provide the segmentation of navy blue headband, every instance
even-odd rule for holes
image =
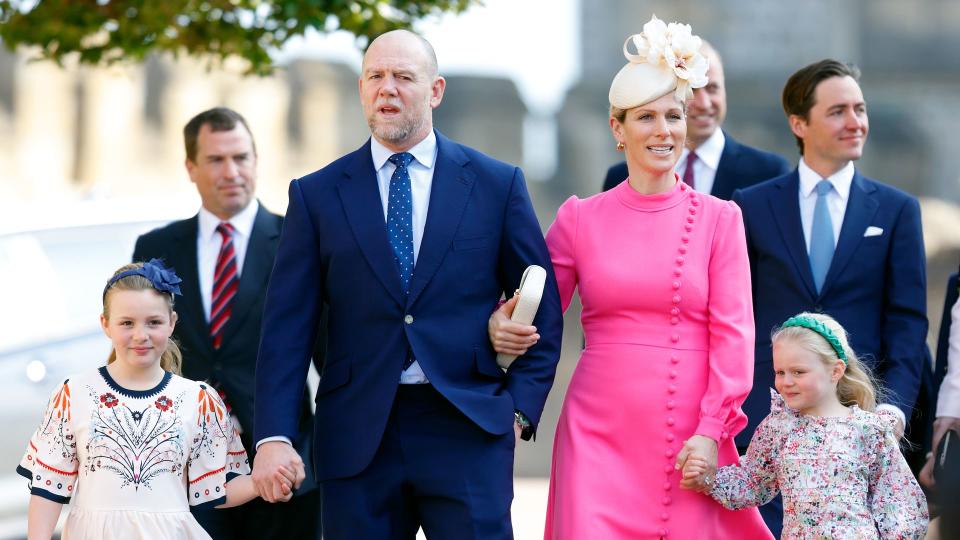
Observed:
[[[143,277],[148,280],[157,291],[174,295],[181,295],[179,284],[182,282],[173,269],[165,267],[162,261],[158,259],[151,259],[140,267],[126,270],[117,274],[110,279],[104,288],[103,295],[104,298],[111,286],[119,280],[129,276],[138,275]]]

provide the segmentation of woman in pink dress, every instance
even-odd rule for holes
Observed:
[[[610,90],[610,124],[618,149],[625,152],[630,177],[612,190],[585,199],[569,198],[561,207],[546,237],[565,310],[577,288],[583,304],[581,321],[587,342],[566,394],[555,439],[545,534],[546,539],[771,539],[756,509],[729,511],[701,493],[680,489],[680,464],[692,452],[720,466],[738,462],[733,438],[747,423],[740,407],[752,383],[754,333],[749,269],[743,223],[738,206],[690,189],[672,172],[686,140],[685,100],[706,83],[706,61],[699,53],[701,42],[686,25],[666,25],[654,17],[640,34],[627,39],[637,47],[636,55],[623,51],[630,61],[616,76]],[[515,302],[509,302],[491,318],[491,339],[498,352],[520,353],[535,341],[535,328],[516,325],[505,318]]]

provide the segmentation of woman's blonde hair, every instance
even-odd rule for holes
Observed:
[[[805,318],[819,322],[829,330],[839,343],[845,356],[846,369],[837,384],[837,395],[840,402],[846,406],[856,405],[867,411],[874,411],[882,393],[870,369],[859,360],[850,346],[848,336],[844,328],[833,318],[824,314],[804,312],[790,319]],[[841,359],[827,338],[816,331],[802,326],[786,326],[778,329],[772,334],[772,344],[787,341],[817,354],[827,366],[832,366]]]
[[[173,294],[156,290],[151,282],[146,277],[139,275],[129,275],[112,282],[105,291],[103,297],[103,317],[109,321],[110,292],[114,290],[130,290],[134,291],[151,290],[165,298],[172,318],[174,311],[174,301]],[[168,337],[165,350],[162,354],[160,360],[161,369],[181,376],[182,354],[178,345],[174,339]],[[125,271],[138,269],[143,267],[145,263],[132,263],[119,268],[113,275],[114,277]],[[116,351],[112,350],[107,361],[108,365],[116,360]]]

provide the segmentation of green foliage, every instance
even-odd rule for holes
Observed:
[[[141,61],[151,52],[160,51],[219,59],[235,56],[248,60],[250,73],[267,74],[274,68],[268,51],[278,49],[292,37],[302,35],[309,29],[326,32],[342,29],[353,33],[361,46],[380,33],[399,28],[409,28],[414,21],[429,15],[445,12],[459,13],[481,0],[104,0],[0,0],[0,37],[9,51],[21,46],[38,46],[41,57],[59,63],[76,52],[81,63],[97,65],[127,60]]]

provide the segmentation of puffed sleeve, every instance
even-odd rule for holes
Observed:
[[[76,449],[76,443],[71,424],[71,403],[69,379],[55,389],[46,409],[42,422],[31,438],[26,451],[17,468],[17,472],[30,480],[30,493],[58,503],[68,503],[73,493],[78,474],[79,465]]]
[[[249,461],[240,439],[239,433],[218,393],[204,383],[199,383],[196,404],[197,410],[197,430],[193,442],[188,467],[188,494],[190,506],[217,506],[225,502],[226,498],[225,484],[235,476],[250,473]]]
[[[771,390],[773,397],[771,412],[759,425],[755,431],[748,448],[739,465],[734,464],[722,467],[718,470],[710,496],[727,508],[733,510],[763,505],[773,499],[779,491],[777,475],[780,459],[780,452],[786,431],[789,427],[791,421],[788,413],[784,411],[782,398]]]
[[[879,410],[877,414],[879,418],[878,427],[867,436],[868,451],[872,451],[874,456],[869,469],[868,503],[880,534],[880,539],[921,539],[925,536],[929,518],[926,499],[899,448],[894,433],[894,427],[898,420],[893,412]]]
[[[558,285],[562,310],[566,311],[570,303],[577,284],[577,278],[575,262],[576,258],[575,250],[579,216],[578,207],[579,199],[575,196],[571,196],[558,209],[556,219],[550,227],[545,237]]]
[[[747,418],[740,408],[752,386],[754,363],[754,326],[750,270],[742,215],[738,205],[726,201],[720,213],[714,234],[708,269],[709,294],[708,299],[709,338],[708,359],[708,384],[701,402],[700,421],[695,433],[719,441],[735,435],[746,425]]]

